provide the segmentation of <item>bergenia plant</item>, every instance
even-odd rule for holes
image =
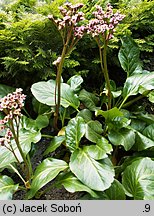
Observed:
[[[125,16],[117,12],[113,14],[113,8],[109,3],[104,11],[100,6],[96,6],[96,10],[93,14],[95,19],[90,20],[86,26],[82,25],[84,18],[84,14],[79,11],[83,6],[83,4],[78,4],[74,6],[67,2],[64,7],[60,7],[62,18],[56,19],[49,15],[49,19],[56,25],[61,35],[63,43],[63,48],[62,53],[54,63],[57,68],[57,75],[56,80],[41,81],[32,85],[31,90],[37,102],[33,104],[39,115],[36,120],[31,119],[21,115],[21,110],[24,104],[25,96],[20,89],[2,98],[0,102],[0,145],[0,169],[11,168],[17,173],[24,183],[24,187],[14,185],[13,180],[7,176],[0,176],[0,199],[3,195],[3,191],[8,199],[15,191],[25,188],[27,200],[39,196],[50,190],[50,188],[63,186],[66,190],[72,193],[81,191],[86,193],[86,198],[95,199],[139,199],[154,199],[153,185],[154,179],[154,160],[154,138],[153,134],[154,126],[154,118],[153,114],[149,114],[142,103],[143,98],[150,103],[154,103],[154,72],[144,71],[139,56],[139,49],[133,39],[128,36],[121,39],[122,43],[118,56],[123,71],[127,73],[126,81],[118,88],[115,82],[109,79],[107,64],[107,48],[109,41],[113,38],[116,27]],[[83,79],[80,75],[76,75],[70,78],[66,83],[61,81],[61,77],[65,58],[69,56],[76,44],[86,32],[94,38],[98,45],[102,72],[105,80],[105,93],[104,98],[88,91],[81,86]],[[30,158],[31,142],[36,143],[43,137],[53,138],[43,154],[44,158],[34,170],[31,163],[32,159]],[[49,118],[52,117],[51,113],[51,109],[55,111],[54,122],[54,126],[56,130],[59,114],[62,122],[62,128],[58,132],[53,129],[53,134],[41,134],[41,129],[49,124]],[[6,191],[6,186],[10,187]]]
[[[51,14],[47,17],[52,20],[54,22],[58,29],[61,35],[63,42],[63,49],[60,57],[58,57],[56,61],[52,63],[57,66],[57,75],[56,79],[55,96],[55,101],[56,107],[55,114],[54,127],[57,128],[57,124],[59,112],[60,103],[61,89],[61,76],[63,68],[64,61],[66,57],[70,54],[73,49],[73,48],[77,43],[83,36],[85,32],[85,28],[86,29],[84,25],[82,25],[82,21],[84,20],[84,13],[80,11],[79,11],[83,6],[83,4],[79,4],[73,5],[72,4],[68,2],[64,4],[64,7],[59,7],[62,17],[62,18],[55,19]],[[58,98],[56,98],[56,90],[58,93]]]
[[[92,12],[95,17],[94,19],[90,20],[88,25],[87,26],[87,33],[92,35],[92,36],[96,41],[98,45],[99,49],[100,60],[101,64],[101,69],[104,76],[107,88],[108,104],[108,109],[111,109],[112,93],[111,95],[110,81],[107,66],[107,56],[106,58],[107,52],[108,41],[114,37],[113,35],[115,31],[115,28],[118,24],[125,16],[119,13],[120,12],[113,13],[113,9],[110,3],[108,3],[105,11],[103,10],[101,6],[97,5],[96,7],[96,11]],[[102,46],[102,40],[103,42],[103,47]],[[103,49],[103,53],[102,54],[102,49]]]

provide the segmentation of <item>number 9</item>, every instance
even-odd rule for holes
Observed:
[[[149,212],[150,210],[150,204],[145,204],[145,212]]]

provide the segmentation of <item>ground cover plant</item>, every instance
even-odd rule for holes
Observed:
[[[14,193],[21,190],[25,191],[25,199],[39,199],[47,191],[54,187],[63,187],[68,191],[72,193],[77,192],[83,192],[81,199],[107,199],[111,200],[138,199],[145,200],[150,199],[154,199],[153,187],[154,183],[154,140],[153,136],[154,122],[153,108],[154,96],[154,72],[145,70],[140,59],[140,48],[129,34],[121,37],[121,43],[118,55],[119,63],[125,75],[125,81],[119,86],[115,81],[110,79],[110,75],[108,71],[108,58],[107,54],[119,24],[125,21],[126,16],[117,11],[114,11],[110,3],[107,4],[103,7],[97,4],[93,9],[90,18],[85,17],[84,8],[84,4],[80,3],[76,4],[66,3],[59,8],[61,14],[57,17],[49,13],[47,17],[57,31],[62,42],[61,50],[53,62],[56,78],[45,81],[40,81],[32,84],[31,88],[31,92],[33,96],[33,102],[31,106],[37,114],[36,118],[32,119],[27,112],[24,106],[26,100],[26,96],[21,88],[16,88],[1,84],[0,89],[0,167],[1,174],[0,179],[0,199],[12,199]],[[97,91],[90,92],[84,87],[84,78],[79,74],[72,75],[68,80],[64,81],[65,72],[64,68],[67,61],[76,51],[76,46],[85,37],[96,46],[99,58],[98,63],[100,69],[102,82],[103,83]],[[50,143],[45,150],[43,156],[43,160],[34,168],[31,160],[35,147],[42,137],[42,129],[50,126],[54,130],[45,136],[51,139]],[[19,177],[18,181],[14,178],[15,174]],[[62,154],[56,155],[56,151],[62,152]]]

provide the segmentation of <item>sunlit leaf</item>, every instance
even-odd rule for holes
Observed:
[[[123,91],[123,95],[124,99],[126,97],[128,98],[129,96],[136,95],[139,93],[140,89],[140,88],[144,88],[146,91],[153,90],[154,88],[154,72],[149,72],[151,73],[137,74],[136,74],[132,76],[128,77],[124,85]]]
[[[110,131],[109,132],[108,137],[110,141],[113,145],[119,146],[120,145],[124,146],[124,149],[127,151],[131,149],[135,142],[135,134],[133,130],[125,128],[123,128],[119,130],[114,130],[114,129]]]
[[[90,188],[94,190],[101,191],[103,191],[111,186],[111,184],[114,180],[114,171],[113,167],[108,165],[108,164],[101,162],[99,162],[90,157],[84,150],[80,149],[78,149],[73,152],[70,159],[70,163],[69,165],[71,170],[75,175],[82,183],[86,185]]]
[[[78,92],[80,89],[81,85],[83,81],[83,78],[79,75],[75,75],[71,77],[67,82],[71,87],[71,88],[74,92]]]
[[[55,82],[54,80],[50,80],[46,82],[45,81],[37,82],[39,83],[34,83],[31,88],[32,93],[38,101],[44,104],[51,106],[55,106]],[[77,109],[79,105],[79,100],[77,96],[75,95],[73,91],[69,85],[65,83],[61,83],[61,105],[66,108],[69,106],[71,106]]]
[[[83,191],[87,192],[93,197],[97,197],[97,194],[92,190],[77,179],[72,173],[68,173],[67,175],[63,176],[61,180],[59,181],[59,178],[58,180],[60,184],[61,185],[63,185],[65,189],[71,193],[73,193],[81,191],[81,192]]]
[[[101,137],[102,131],[103,133],[102,125],[99,121],[95,120],[96,121],[92,120],[90,121],[86,124],[86,128],[85,137],[90,141],[96,143]]]
[[[126,193],[126,195],[132,197],[136,200],[154,200],[154,161],[153,161],[149,158],[144,158],[133,162],[132,164],[127,167],[123,173],[122,179],[122,183],[125,189]]]
[[[103,159],[109,156],[106,154],[110,154],[112,150],[112,146],[113,145],[109,144],[108,140],[103,137],[100,140],[99,138],[96,144],[97,145],[84,146],[84,151],[88,153],[91,157],[97,160]]]
[[[65,161],[51,158],[46,158],[36,169],[34,173],[34,174],[30,190],[27,195],[28,200],[29,199],[33,197],[36,193],[36,192],[53,179],[62,171],[66,169],[68,166],[66,162]]]
[[[142,73],[142,71],[141,62],[139,58],[140,52],[139,48],[132,38],[128,37],[123,37],[121,41],[122,41],[122,45],[119,51],[118,57],[120,62],[121,66],[126,73],[127,73],[127,77],[128,77],[133,74],[138,73]]]
[[[79,145],[79,144],[82,137],[84,136],[86,128],[85,127],[85,123],[82,117],[77,116],[76,118],[71,119],[66,127],[66,146],[69,147],[70,150],[73,151],[80,146]]]
[[[9,177],[5,175],[4,176],[0,176],[0,200],[12,200],[12,195],[16,192],[18,188],[18,184],[15,185],[13,180]]]

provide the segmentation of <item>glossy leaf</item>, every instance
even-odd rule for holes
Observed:
[[[126,195],[132,197],[136,200],[154,200],[154,161],[153,161],[149,158],[144,158],[133,162],[131,165],[127,167],[123,173],[122,179],[122,183],[125,189],[126,193]]]
[[[137,115],[137,118],[140,119],[145,122],[149,125],[154,123],[154,115],[146,113],[147,114],[139,113],[141,114]]]
[[[47,116],[45,115],[40,115],[36,118],[35,123],[36,127],[41,130],[43,128],[47,127],[49,124],[49,120]]]
[[[43,128],[47,127],[49,123],[49,120],[47,116],[45,115],[39,115],[36,119],[36,120],[29,118],[25,116],[22,116],[22,123],[21,121],[22,128],[28,130],[36,132],[37,131],[42,129]]]
[[[39,83],[34,83],[31,88],[32,93],[37,100],[42,103],[50,106],[55,106],[55,82],[54,80],[50,80],[46,82],[45,81],[37,82]]]
[[[94,95],[95,94],[89,92],[84,89],[80,91],[79,98],[85,106],[87,108],[91,111],[99,110],[98,109],[98,107],[97,107],[99,100],[99,98]]]
[[[154,124],[152,124],[148,126],[144,129],[143,134],[144,135],[150,139],[154,141]]]
[[[117,180],[115,179],[113,183],[112,182],[111,187],[104,192],[110,201],[111,200],[125,200],[126,198],[124,188],[122,184]]]
[[[33,84],[31,88],[32,93],[38,101],[44,104],[51,106],[55,106],[55,81],[53,80],[46,81],[48,82],[43,81]],[[79,105],[79,100],[77,96],[75,95],[73,91],[69,85],[65,83],[61,83],[61,105],[66,108],[69,106],[71,106],[77,109]]]
[[[109,156],[106,154],[110,154],[112,150],[112,146],[113,145],[109,144],[108,140],[103,137],[97,141],[96,145],[85,146],[84,149],[84,151],[88,153],[88,155],[96,160],[100,160],[105,158]]]
[[[134,128],[132,129],[136,130],[142,133],[142,132],[146,126],[146,122],[137,118],[133,118],[135,119],[131,119],[131,126],[130,124],[131,128]]]
[[[92,120],[90,121],[86,124],[86,128],[85,137],[90,141],[96,143],[98,140],[99,139],[102,137],[101,135],[103,131],[102,126],[102,125],[99,121],[95,120],[96,121]]]
[[[99,198],[99,199],[106,200],[125,200],[126,198],[126,197],[123,185],[117,180],[115,179],[114,181],[108,189],[102,192],[98,192]]]
[[[59,181],[60,185],[63,185],[65,189],[71,193],[73,193],[81,191],[81,192],[83,191],[87,192],[93,197],[97,197],[97,194],[92,190],[77,179],[72,173],[69,173],[66,175]]]
[[[61,83],[61,105],[66,108],[70,106],[76,109],[78,108],[80,103],[79,104],[79,100],[76,94],[74,94],[73,90],[71,88],[68,84],[65,83]]]
[[[66,169],[68,166],[66,162],[65,161],[51,158],[47,158],[37,167],[34,173],[33,179],[31,185],[30,191],[28,192],[27,197],[29,199],[33,197],[36,193],[36,192],[53,179],[62,171]]]
[[[80,89],[81,85],[83,82],[83,78],[79,75],[75,75],[71,77],[67,82],[71,87],[71,88],[74,92],[78,92]]]
[[[82,110],[76,115],[82,117],[86,123],[87,123],[92,120],[92,112],[91,111],[87,109],[84,109]]]
[[[153,90],[154,88],[154,72],[149,72],[151,73],[137,74],[136,74],[132,76],[128,77],[124,85],[123,91],[123,95],[124,99],[126,97],[128,98],[129,96],[136,95],[139,93],[141,87],[142,88],[146,89],[146,91]]]
[[[132,38],[128,37],[123,37],[121,41],[122,41],[122,47],[120,49],[118,56],[121,66],[126,73],[127,73],[127,77],[128,77],[135,73],[142,73],[142,71],[141,62],[139,58],[140,52],[139,48]]]
[[[106,111],[100,110],[96,111],[96,115],[99,116],[97,115],[101,115],[105,118],[106,122],[111,122],[114,118],[119,117],[123,117],[124,115],[122,111],[121,111],[116,107],[115,107],[111,109]]]
[[[154,141],[150,138],[137,131],[136,132],[135,143],[134,148],[135,150],[140,151],[141,151],[154,146]]]
[[[16,192],[18,188],[18,184],[15,185],[13,180],[9,177],[5,175],[4,176],[0,176],[0,200],[12,200],[12,195]]]
[[[71,119],[66,127],[66,131],[65,129],[66,135],[66,146],[69,147],[70,150],[73,151],[79,147],[79,144],[82,137],[84,136],[85,132],[85,123],[82,117],[77,116],[76,118]]]
[[[119,130],[114,130],[114,129],[110,131],[109,132],[108,136],[109,140],[112,144],[117,146],[120,145],[124,146],[124,149],[127,151],[131,149],[135,142],[135,134],[133,130],[125,128],[123,128]]]
[[[47,155],[47,154],[52,152],[56,150],[65,140],[65,136],[55,136],[51,141],[49,145],[45,151],[43,155]]]
[[[113,167],[108,165],[105,163],[98,162],[92,158],[85,151],[81,149],[76,149],[72,154],[70,159],[70,163],[69,165],[71,170],[75,175],[82,183],[86,185],[90,188],[94,190],[101,191],[103,191],[111,186],[112,181],[113,183],[114,177],[114,171]]]
[[[30,151],[31,147],[31,143],[37,143],[41,138],[41,134],[38,130],[38,132],[33,132],[25,130],[20,130],[19,137],[21,147],[25,155]],[[13,162],[16,162],[16,160],[13,154],[13,153],[3,146],[0,146],[0,168],[2,168]],[[19,161],[23,162],[22,161],[22,159],[18,149],[17,148],[16,144],[14,140],[12,140],[12,145],[15,152],[18,157]]]

